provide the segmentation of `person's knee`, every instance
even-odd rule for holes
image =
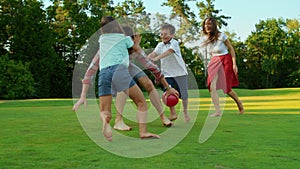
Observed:
[[[145,99],[142,94],[142,93],[139,95],[131,96],[131,98],[134,102],[136,105],[138,109],[147,109],[147,103]]]
[[[139,99],[137,100],[136,101],[136,105],[138,110],[141,110],[146,111],[148,107],[147,108],[147,104],[145,100],[143,99]]]
[[[101,111],[101,115],[102,119],[108,123],[109,123],[112,117],[111,113],[108,111]]]
[[[213,92],[217,91],[217,90],[216,86],[212,85],[210,87],[210,91]]]
[[[145,79],[142,83],[143,86],[148,93],[155,89],[155,88],[151,80],[149,79]]]

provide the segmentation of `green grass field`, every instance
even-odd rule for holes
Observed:
[[[185,138],[173,148],[162,154],[147,158],[128,158],[112,154],[94,143],[83,130],[75,113],[71,111],[73,104],[72,99],[0,101],[0,169],[23,168],[33,169],[38,168],[74,168],[133,169],[183,169],[199,168],[204,169],[216,168],[221,169],[284,169],[299,168],[300,164],[300,88],[291,88],[289,89],[275,89],[255,90],[235,89],[245,106],[245,115],[238,115],[236,106],[231,99],[227,98],[224,113],[217,128],[211,137],[205,143],[199,144],[199,136],[206,119],[210,105],[210,98],[207,90],[199,90],[200,96],[200,109],[195,123]],[[161,124],[159,120],[148,124],[149,131],[157,132],[166,130]],[[133,130],[124,134],[137,136],[137,127]],[[190,95],[196,102],[198,98],[193,98],[193,92],[199,91],[191,91]],[[129,125],[135,125],[128,120]],[[175,123],[174,129],[179,128]]]

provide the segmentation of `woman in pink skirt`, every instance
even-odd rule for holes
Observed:
[[[234,49],[231,44],[227,36],[223,33],[218,30],[217,26],[217,22],[215,18],[209,17],[204,20],[202,25],[203,33],[201,48],[202,46],[204,53],[206,57],[205,61],[210,60],[207,66],[208,77],[207,78],[207,85],[210,92],[215,109],[215,113],[211,114],[210,116],[214,117],[223,115],[221,113],[219,101],[219,96],[217,92],[218,89],[222,89],[226,95],[227,94],[234,100],[238,107],[240,115],[244,113],[243,103],[239,99],[237,95],[233,90],[232,87],[236,87],[239,84],[237,76],[238,70],[236,63],[236,57]]]

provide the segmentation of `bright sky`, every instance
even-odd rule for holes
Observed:
[[[255,24],[259,24],[259,20],[265,20],[269,18],[283,18],[296,19],[300,20],[300,0],[215,0],[213,4],[215,5],[215,9],[220,9],[222,10],[220,14],[232,17],[228,21],[227,19],[228,25],[225,29],[231,32],[235,32],[238,38],[239,36],[243,42],[251,32],[255,30]],[[155,14],[154,13],[158,12],[162,14],[170,14],[170,8],[166,7],[161,7],[163,0],[142,0],[146,8],[146,12]],[[189,2],[190,8],[193,10],[197,10],[195,2]],[[117,2],[121,2],[124,0],[113,0],[116,5]],[[197,16],[198,12],[194,11]],[[45,5],[47,1],[49,0],[46,0]]]

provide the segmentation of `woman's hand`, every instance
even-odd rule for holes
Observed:
[[[238,68],[236,64],[233,64],[233,70],[236,75],[237,75],[238,71]]]

